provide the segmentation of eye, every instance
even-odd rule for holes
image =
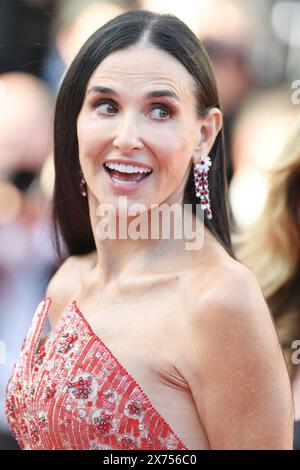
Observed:
[[[158,113],[156,114],[159,116],[154,118],[160,120],[165,120],[169,117],[171,117],[172,113],[170,109],[165,105],[161,104],[154,104],[152,107],[152,111],[157,110],[158,110]]]
[[[115,103],[111,100],[105,99],[102,100],[98,101],[93,105],[93,109],[96,109],[98,113],[99,112],[106,114],[114,114],[114,112],[110,112],[115,109],[116,109]],[[106,110],[108,112],[105,112],[105,108]]]
[[[110,99],[101,99],[103,100],[99,100],[91,107],[102,114],[110,115],[114,115],[117,108],[114,101]],[[155,116],[154,114],[154,119],[161,120],[165,120],[171,117],[172,113],[168,106],[167,106],[163,104],[153,104],[151,107],[151,112],[153,111],[157,111]]]

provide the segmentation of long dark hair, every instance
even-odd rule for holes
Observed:
[[[146,37],[148,42],[160,49],[169,53],[184,65],[195,81],[197,93],[197,116],[205,115],[211,107],[220,107],[217,88],[210,61],[199,40],[186,24],[172,14],[159,14],[144,10],[135,10],[126,12],[116,17],[97,30],[84,44],[70,66],[61,85],[57,99],[54,123],[54,145],[55,177],[53,211],[54,242],[60,263],[69,255],[86,254],[96,249],[90,218],[87,200],[81,196],[79,189],[79,163],[77,133],[77,119],[83,103],[86,87],[93,72],[106,56],[115,51],[124,49],[137,43]],[[230,235],[227,201],[227,186],[225,168],[224,130],[220,130],[210,154],[212,165],[209,174],[209,189],[213,218],[209,220],[205,218],[205,225],[230,255],[234,258]],[[198,201],[195,195],[192,165],[184,195],[184,203],[192,204],[195,215]]]

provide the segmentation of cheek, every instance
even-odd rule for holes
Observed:
[[[104,138],[107,134],[106,130],[103,126],[99,126],[99,123],[94,123],[92,122],[88,123],[80,122],[79,120],[77,128],[78,143],[79,149],[79,156],[82,158],[86,158],[94,160],[98,158],[101,153],[102,149],[106,146],[108,140]]]
[[[175,126],[163,126],[159,129],[155,129],[150,132],[148,128],[147,139],[145,139],[145,145],[151,148],[153,154],[157,156],[160,165],[165,165],[173,168],[178,168],[178,166],[186,166],[192,155],[191,152],[191,137],[187,131],[180,126],[173,125]]]

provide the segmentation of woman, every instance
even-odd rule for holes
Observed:
[[[57,101],[55,124],[55,165],[54,218],[59,249],[62,255],[61,236],[66,249],[65,260],[49,284],[46,296],[37,309],[30,332],[23,345],[21,358],[7,389],[7,412],[12,429],[23,449],[289,449],[292,445],[293,410],[288,375],[273,323],[256,280],[249,270],[235,260],[231,248],[225,199],[224,150],[220,106],[214,78],[208,59],[195,35],[177,17],[140,10],[120,15],[96,31],[81,49],[64,78]],[[130,210],[138,202],[148,217],[164,204],[192,204],[194,221],[198,219],[197,198],[204,210],[203,245],[198,251],[185,249],[186,236],[180,239],[120,237],[102,237],[97,216],[104,203],[116,211],[116,221],[111,212],[109,221],[119,226],[134,219]],[[37,347],[47,313],[53,329],[43,347]]]
[[[295,447],[300,449],[300,368],[299,364],[300,356],[300,301],[299,294],[300,272],[300,119],[299,117],[276,164],[270,173],[268,195],[265,206],[256,223],[237,237],[238,251],[240,259],[248,265],[256,275],[276,322],[280,341],[283,347],[287,366],[292,384],[292,388],[294,395],[296,429],[295,438]]]

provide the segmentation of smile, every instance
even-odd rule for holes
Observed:
[[[116,189],[136,189],[141,186],[141,182],[142,184],[153,173],[152,169],[136,165],[126,164],[122,164],[114,162],[108,162],[103,165],[106,172],[109,175],[111,182]]]

